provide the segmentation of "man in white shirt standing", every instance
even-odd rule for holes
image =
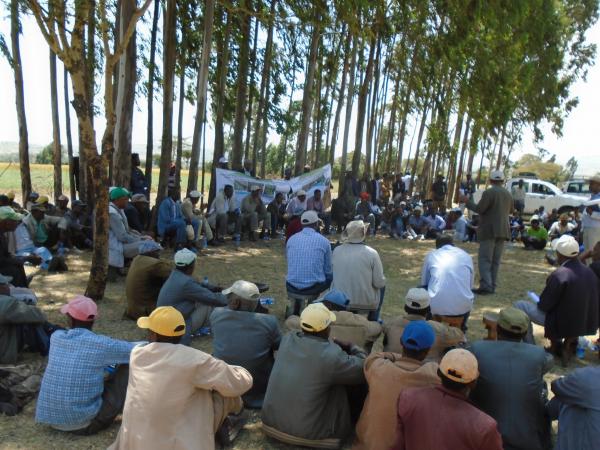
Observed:
[[[422,269],[421,284],[428,290],[431,300],[431,313],[435,316],[464,317],[462,328],[466,332],[466,324],[473,305],[474,294],[471,290],[473,285],[474,273],[472,258],[465,251],[454,246],[452,237],[448,235],[443,235],[436,239],[436,249],[427,255]]]
[[[596,204],[597,205],[587,206],[582,216],[583,236],[585,250],[592,250],[595,244],[600,241],[600,205]],[[590,179],[590,191],[592,195],[589,201],[600,200],[600,175],[596,175]]]

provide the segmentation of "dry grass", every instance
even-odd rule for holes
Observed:
[[[277,300],[272,312],[281,319],[285,305],[285,277],[286,267],[282,241],[275,240],[265,243],[243,247],[237,252],[229,245],[211,251],[210,255],[201,257],[197,270],[200,276],[208,276],[213,283],[226,285],[237,279],[244,279],[264,282],[272,286],[268,294]],[[527,252],[517,247],[509,246],[506,250],[500,277],[498,292],[495,296],[478,297],[469,322],[468,338],[473,341],[486,335],[481,321],[483,312],[498,310],[525,296],[526,291],[531,289],[540,292],[544,285],[545,279],[552,269],[543,262],[543,254],[539,252]],[[114,439],[118,430],[118,424],[94,437],[79,437],[54,431],[45,426],[35,424],[33,418],[36,404],[32,401],[23,413],[15,417],[3,417],[0,421],[0,448],[49,449],[95,449],[106,448]],[[408,288],[416,286],[419,281],[421,265],[425,255],[434,245],[430,242],[400,242],[381,237],[369,243],[378,250],[382,258],[388,283],[383,311],[383,320],[402,313],[404,296]],[[32,285],[40,297],[40,305],[48,314],[50,321],[64,323],[57,309],[71,296],[84,290],[89,268],[89,253],[79,256],[69,256],[68,263],[71,271],[64,275],[38,275]],[[128,340],[139,340],[144,338],[144,334],[133,322],[121,319],[124,308],[124,281],[108,285],[105,299],[100,304],[100,318],[96,327],[97,332]],[[235,449],[289,449],[293,448],[265,438],[260,431],[259,415],[253,414],[252,419],[236,442]],[[545,377],[549,381],[577,367],[597,363],[596,356],[588,352],[584,360],[574,361],[566,371],[559,364]],[[195,340],[194,346],[206,351],[211,351],[211,338],[205,337]],[[477,244],[466,244],[462,247],[475,257],[477,249]],[[536,326],[536,334],[539,340],[544,330]]]

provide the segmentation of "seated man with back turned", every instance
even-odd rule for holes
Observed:
[[[473,354],[464,349],[453,349],[442,358],[438,372],[442,385],[433,387],[411,388],[403,390],[398,397],[397,422],[397,442],[390,450],[416,449],[421,450],[503,450],[502,439],[495,420],[471,404],[468,399],[469,392],[475,387],[479,373],[477,360]]]
[[[138,327],[149,330],[149,343],[135,348],[131,353],[130,378],[120,431],[115,442],[109,449],[114,450],[190,449],[195,448],[210,450],[215,449],[215,434],[222,445],[230,445],[243,424],[243,418],[238,415],[242,410],[242,402],[240,396],[252,386],[252,377],[245,368],[229,365],[199,350],[179,344],[186,331],[184,317],[174,307],[159,307],[148,317],[138,318]]]
[[[336,318],[335,322],[331,325],[333,337],[342,336],[344,340],[363,348],[370,352],[374,343],[378,338],[382,331],[381,325],[375,321],[369,321],[365,316],[348,311],[347,310],[350,301],[344,293],[335,289],[331,289],[322,298],[314,301],[313,303],[322,303],[331,311],[335,314]],[[288,317],[285,323],[288,329],[295,331],[301,331],[300,318],[296,315]]]
[[[435,339],[435,334],[432,327],[425,321],[421,320],[411,322],[405,329],[399,344],[402,349],[401,353],[376,353],[368,357],[365,363],[365,376],[369,385],[369,391],[359,420],[356,429],[357,439],[352,450],[372,450],[387,449],[396,442],[396,405],[398,396],[403,389],[410,387],[432,386],[440,384],[440,380],[437,374],[438,362],[424,362]]]
[[[422,288],[410,288],[406,295],[404,308],[406,315],[384,320],[384,331],[385,335],[383,344],[385,352],[401,353],[402,349],[400,343],[400,339],[403,334],[405,328],[414,321],[419,321],[426,320],[435,332],[435,340],[428,352],[427,356],[427,360],[439,362],[445,351],[452,348],[463,344],[466,340],[465,336],[459,328],[451,327],[444,323],[431,320],[430,302],[430,298],[427,290]]]
[[[134,258],[128,271],[125,282],[125,290],[127,301],[127,309],[125,315],[131,319],[137,320],[140,317],[148,315],[156,308],[156,304],[161,288],[170,275],[173,269],[173,262],[164,259],[160,259],[160,252],[162,248],[156,241],[147,240],[140,243],[139,255]]]
[[[182,339],[182,343],[188,345],[191,340],[191,335],[200,328],[208,326],[211,313],[215,307],[226,305],[226,298],[220,293],[214,293],[205,286],[193,278],[196,260],[196,254],[187,249],[181,249],[174,255],[175,268],[160,290],[156,306],[172,306],[181,312],[186,321],[186,333]]]
[[[350,300],[349,310],[367,315],[370,320],[378,320],[386,281],[383,270],[383,266],[377,250],[365,244],[366,235],[369,225],[361,220],[350,221],[342,234],[342,244],[334,249],[332,256],[333,280],[331,286],[343,292]]]
[[[598,329],[600,306],[600,281],[592,270],[578,260],[579,245],[573,237],[565,235],[553,243],[559,266],[546,280],[546,285],[537,304],[529,301],[518,301],[513,305],[527,314],[532,322],[545,327],[545,336],[551,340],[551,346],[549,350],[557,356],[563,356],[563,364],[566,364],[570,356],[574,354],[578,336],[594,335]],[[531,323],[525,341],[534,344]],[[563,347],[563,338],[572,338],[565,349]]]
[[[329,288],[332,280],[331,247],[329,240],[323,236],[317,231],[319,224],[319,219],[316,211],[305,211],[301,217],[302,231],[291,236],[286,245],[287,265],[287,272],[286,283],[287,289],[308,295],[312,294],[317,295]],[[300,310],[293,312],[298,315]]]
[[[96,304],[89,298],[79,295],[61,308],[61,312],[69,317],[70,329],[56,331],[51,335],[48,362],[42,381],[36,409],[36,422],[47,424],[60,431],[67,431],[82,435],[94,434],[110,426],[118,414],[122,411],[126,395],[130,354],[135,344],[96,334],[91,331],[98,314]],[[119,365],[115,373],[105,378],[105,369],[112,365]]]
[[[335,322],[335,316],[322,304],[310,304],[302,313],[300,320],[303,332],[289,332],[282,340],[267,388],[262,411],[263,431],[269,436],[285,443],[315,448],[339,448],[344,439],[352,433],[350,387],[364,385],[363,363],[366,355],[360,348],[342,342],[329,340],[331,322]]]
[[[547,389],[543,377],[552,365],[552,358],[542,348],[522,342],[528,330],[529,320],[525,313],[512,307],[501,310],[497,323],[498,341],[486,340],[474,342],[470,349],[477,358],[480,373],[477,385],[471,393],[470,397],[475,406],[495,419],[502,437],[505,450],[544,450],[551,447],[550,432],[550,423],[545,413],[545,404],[547,400]]]
[[[253,379],[253,386],[243,397],[245,407],[261,409],[269,378],[274,362],[274,352],[278,349],[281,338],[277,318],[267,314],[256,312],[260,302],[259,290],[255,284],[242,280],[238,280],[230,287],[221,292],[228,298],[228,306],[223,308],[215,308],[210,317],[213,340],[213,356],[230,364],[242,366],[249,371]]]
[[[431,300],[431,312],[435,316],[463,317],[462,328],[464,332],[467,328],[466,324],[473,305],[474,295],[471,289],[473,285],[474,273],[473,262],[471,256],[463,250],[455,246],[452,237],[448,235],[441,235],[436,240],[436,249],[427,255],[423,265],[420,284],[428,290]]]
[[[600,366],[588,366],[590,367],[579,368],[567,375],[553,381],[551,387],[554,397],[547,405],[547,411],[551,420],[558,420],[558,433],[555,450],[588,449],[600,449]]]

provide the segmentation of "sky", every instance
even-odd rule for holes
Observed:
[[[537,153],[537,145],[556,155],[557,162],[563,164],[573,156],[579,161],[579,174],[589,175],[600,171],[600,140],[598,134],[598,121],[600,105],[600,65],[596,64],[589,69],[586,81],[580,80],[572,87],[571,94],[579,99],[579,105],[565,121],[562,138],[553,135],[548,126],[541,126],[546,138],[536,145],[533,141],[533,132],[525,132],[522,143],[513,151],[514,159],[525,153]],[[24,75],[26,111],[30,144],[45,146],[52,141],[52,128],[50,106],[49,50],[33,19],[24,17],[21,41],[21,52]],[[0,85],[3,90],[0,105],[0,142],[18,142],[18,130],[14,96],[14,81],[12,71],[3,57],[0,61]],[[147,116],[145,99],[137,98],[135,107],[132,140],[133,145],[145,147]],[[183,137],[191,140],[194,124],[195,108],[186,102],[184,110]],[[63,70],[59,60],[58,67],[62,144],[66,142],[64,123]],[[156,141],[160,141],[162,118],[162,110],[160,101],[155,101],[154,124],[154,134]],[[588,41],[600,46],[600,24],[596,23],[587,33]],[[214,136],[212,124],[209,120],[206,137],[207,155],[211,155]],[[9,20],[0,20],[0,31],[8,41],[10,37]],[[104,120],[102,115],[96,118],[98,140],[102,136]],[[72,134],[76,143],[76,117],[71,107]],[[408,128],[406,146],[410,144],[413,129]],[[354,148],[354,133],[350,133],[349,148]],[[278,136],[271,132],[268,140],[278,142]],[[336,154],[341,154],[341,135],[336,150]],[[353,113],[352,128],[356,117],[356,100]],[[178,111],[178,105],[175,101],[174,111]],[[97,104],[102,106],[98,95]]]

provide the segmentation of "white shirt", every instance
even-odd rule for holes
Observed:
[[[472,309],[474,296],[471,290],[473,284],[474,270],[471,256],[461,249],[451,245],[446,245],[441,248],[431,252],[427,255],[422,269],[421,284],[427,287],[431,300],[431,313],[439,315],[457,315],[464,314]]]
[[[466,241],[468,237],[467,234],[467,223],[466,219],[462,216],[457,219],[457,221],[453,224],[453,228],[455,231],[455,239],[462,242]]]
[[[287,206],[286,209],[286,213],[290,215],[290,216],[293,215],[294,211],[298,209],[303,209],[305,212],[308,208],[307,207],[307,201],[306,197],[304,201],[300,201],[299,197],[294,197],[289,201]]]

